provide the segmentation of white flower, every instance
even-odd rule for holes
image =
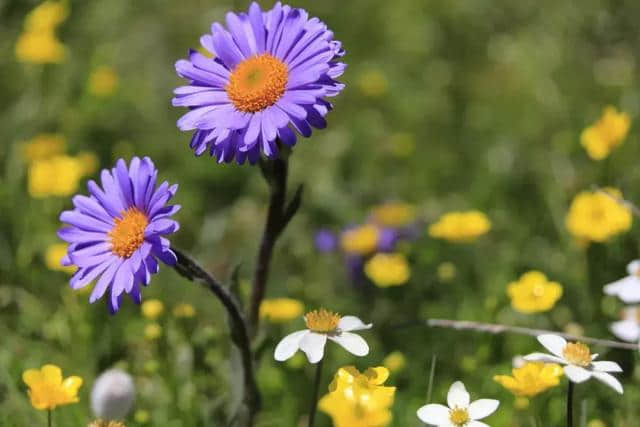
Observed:
[[[132,377],[127,373],[121,370],[115,369],[104,371],[96,380],[91,391],[91,406],[94,413],[97,417],[103,418],[109,420],[122,420],[129,412],[132,408],[135,401],[135,387]]]
[[[610,327],[611,331],[620,339],[631,342],[637,342],[640,338],[640,308],[637,306],[629,306],[622,310],[622,320],[613,322]]]
[[[300,349],[305,353],[310,363],[317,363],[323,358],[325,345],[328,339],[337,343],[356,356],[367,356],[369,348],[365,340],[358,335],[351,332],[371,328],[372,324],[365,324],[358,318],[354,316],[347,316],[341,317],[337,314],[326,310],[320,309],[307,313],[304,317],[307,329],[295,332],[284,337],[276,347],[274,355],[276,361],[284,361],[290,358]]]
[[[470,396],[461,380],[452,384],[448,392],[447,399],[448,407],[440,404],[428,404],[420,408],[417,412],[418,418],[423,422],[433,426],[442,427],[489,427],[488,424],[478,421],[492,414],[498,408],[500,401],[493,399],[480,399],[470,403]]]
[[[635,260],[627,265],[628,276],[604,286],[604,290],[605,294],[619,297],[624,302],[630,304],[640,302],[640,260]]]
[[[622,395],[623,391],[621,383],[613,376],[608,372],[622,372],[621,367],[617,363],[609,361],[595,361],[597,354],[591,354],[589,348],[585,345],[581,343],[569,343],[563,338],[557,335],[549,334],[544,334],[537,337],[538,341],[548,350],[554,355],[535,353],[525,356],[525,359],[529,361],[538,361],[550,363],[556,363],[564,365],[564,372],[568,379],[575,383],[581,383],[588,380],[593,377],[609,386]]]

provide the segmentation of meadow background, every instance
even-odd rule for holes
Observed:
[[[306,183],[303,205],[276,248],[267,296],[299,298],[309,310],[321,306],[373,322],[374,328],[364,334],[372,350],[365,359],[328,347],[323,393],[333,373],[343,365],[378,366],[393,351],[403,352],[407,366],[392,373],[386,384],[396,386],[393,426],[420,426],[414,411],[425,403],[432,355],[437,355],[433,400],[443,402],[450,383],[462,378],[473,396],[499,398],[503,404],[487,422],[496,426],[530,426],[532,407],[546,426],[563,425],[565,383],[532,400],[529,409],[516,409],[513,396],[492,380],[493,375],[510,373],[512,356],[541,350],[534,338],[426,328],[420,322],[431,317],[485,321],[579,332],[609,339],[608,323],[617,318],[620,303],[602,294],[601,286],[624,275],[626,265],[638,252],[637,228],[606,243],[581,247],[567,232],[564,221],[573,195],[594,185],[619,187],[631,201],[640,202],[640,148],[636,123],[639,113],[640,3],[634,0],[497,0],[486,2],[463,0],[327,0],[320,2],[291,1],[326,22],[346,49],[345,91],[335,100],[328,128],[298,142],[291,158],[291,186]],[[175,122],[184,111],[170,106],[173,88],[181,84],[172,67],[227,10],[244,10],[249,2],[216,0],[109,0],[69,1],[70,15],[56,32],[69,51],[63,64],[36,65],[17,62],[14,50],[26,14],[39,3],[31,0],[0,0],[0,353],[0,426],[44,426],[46,413],[31,409],[20,373],[50,362],[62,367],[65,375],[81,375],[85,380],[79,404],[62,407],[55,412],[56,426],[81,426],[91,418],[88,397],[92,381],[103,369],[119,365],[135,376],[138,393],[136,408],[126,426],[184,426],[219,425],[230,393],[229,341],[220,304],[208,292],[165,267],[144,291],[143,299],[157,298],[165,304],[160,338],[145,340],[147,321],[129,300],[115,317],[109,315],[103,302],[88,305],[88,294],[69,290],[67,273],[47,269],[44,252],[57,239],[58,213],[70,207],[70,197],[34,198],[28,192],[24,142],[42,133],[58,133],[66,137],[68,153],[93,152],[103,169],[120,157],[151,155],[163,179],[181,184],[175,200],[183,206],[176,218],[182,226],[171,242],[190,251],[215,275],[225,279],[240,262],[241,290],[247,292],[266,210],[267,189],[257,167],[216,164],[210,157],[195,158],[187,146],[190,136],[177,130]],[[426,225],[448,210],[478,209],[487,214],[493,225],[491,232],[472,244],[458,245],[430,238],[422,226],[419,238],[406,248],[411,267],[411,280],[402,287],[358,289],[352,286],[339,255],[318,255],[313,243],[315,230],[363,222],[371,207],[389,199],[414,204]],[[272,360],[273,347],[283,335],[304,326],[301,319],[282,325],[264,323],[266,340],[257,376],[265,399],[259,426],[295,426],[306,412],[314,370],[300,357],[282,365]],[[577,388],[576,404],[594,426],[637,426],[640,373],[636,352],[604,350],[603,358],[623,365],[624,397],[593,381]],[[529,269],[539,269],[564,286],[564,295],[551,312],[535,315],[519,314],[510,307],[505,286]],[[580,144],[580,133],[610,104],[630,114],[633,125],[625,143],[602,162],[591,161]],[[89,91],[88,77],[99,66],[113,67],[119,83],[110,96],[97,96]],[[192,318],[176,318],[171,310],[180,303],[192,304],[198,314]],[[331,426],[329,417],[319,413],[318,426]],[[445,261],[456,267],[442,275]]]

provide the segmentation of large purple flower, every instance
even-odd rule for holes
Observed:
[[[175,264],[176,258],[167,239],[161,236],[178,231],[179,223],[169,218],[180,209],[180,205],[166,205],[176,192],[178,184],[170,185],[166,181],[156,188],[157,171],[151,159],[134,157],[128,166],[122,158],[111,171],[105,169],[101,173],[102,188],[92,179],[88,184],[89,196],[77,195],[73,197],[74,209],[62,212],[60,220],[69,225],[58,230],[59,237],[69,243],[68,253],[62,260],[62,265],[76,265],[78,269],[69,282],[72,289],[79,289],[98,279],[89,299],[91,303],[102,297],[109,288],[111,292],[107,300],[110,311],[114,313],[118,310],[124,293],[128,293],[135,303],[141,302],[141,285],[149,285],[150,276],[159,270],[158,259],[169,265]]]
[[[198,157],[207,151],[220,162],[236,161],[241,164],[247,159],[253,164],[258,160],[261,152],[270,159],[278,155],[277,139],[287,146],[293,146],[296,141],[295,131],[305,137],[311,136],[311,127],[322,128],[326,126],[325,116],[332,106],[325,98],[337,95],[345,86],[334,80],[342,74],[346,66],[337,59],[344,55],[340,42],[333,40],[333,33],[317,18],[309,18],[306,11],[277,3],[271,10],[263,12],[255,1],[246,13],[228,13],[226,17],[227,29],[217,23],[212,24],[211,33],[200,37],[201,45],[214,56],[208,57],[194,50],[190,51],[188,60],[180,60],[175,64],[178,75],[190,81],[189,85],[177,88],[172,102],[174,106],[190,107],[190,111],[178,120],[177,125],[183,131],[195,130],[190,145]]]

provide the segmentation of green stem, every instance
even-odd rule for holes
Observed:
[[[52,427],[52,413],[51,409],[48,409],[48,427]]]
[[[311,404],[308,427],[313,427],[315,422],[315,418],[317,410],[318,398],[319,391],[322,375],[323,359],[321,359],[317,365],[315,379],[314,383],[314,387]]]
[[[567,403],[566,407],[567,411],[567,427],[573,427],[573,400],[574,388],[574,384],[573,382],[569,380],[568,382]]]

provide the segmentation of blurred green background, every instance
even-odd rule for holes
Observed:
[[[393,426],[420,426],[414,411],[425,403],[431,357],[437,355],[433,400],[442,402],[451,383],[462,378],[473,397],[496,397],[503,402],[498,412],[486,421],[495,426],[531,426],[531,407],[546,426],[564,425],[564,384],[533,400],[529,410],[516,410],[512,395],[492,380],[493,375],[510,373],[512,356],[540,350],[534,338],[490,335],[422,327],[417,320],[433,317],[497,322],[554,329],[580,328],[589,336],[610,337],[607,327],[621,305],[603,296],[600,286],[624,275],[626,263],[637,256],[636,228],[606,244],[580,248],[566,231],[563,220],[573,195],[596,184],[620,187],[628,199],[640,202],[637,127],[633,125],[625,143],[601,163],[590,160],[579,143],[580,133],[609,103],[630,114],[633,123],[639,115],[640,3],[635,0],[497,0],[297,1],[291,2],[325,21],[347,50],[346,90],[337,98],[327,128],[298,143],[291,158],[291,184],[306,183],[303,206],[277,246],[268,291],[269,296],[301,299],[308,310],[322,306],[374,322],[373,331],[363,333],[373,351],[363,359],[329,346],[323,389],[339,366],[377,367],[390,352],[401,351],[408,361],[405,369],[392,374],[386,385],[397,385]],[[182,228],[171,241],[195,254],[208,269],[224,279],[240,262],[243,290],[247,290],[266,210],[267,190],[257,167],[217,164],[209,157],[195,158],[187,146],[191,135],[179,132],[174,124],[184,110],[170,107],[173,88],[181,84],[172,67],[227,10],[244,10],[249,2],[189,0],[110,0],[70,1],[70,15],[56,32],[68,50],[66,61],[51,66],[18,63],[14,51],[26,14],[39,3],[31,0],[0,0],[0,340],[0,426],[44,426],[46,413],[31,409],[20,373],[50,362],[61,366],[65,375],[83,376],[80,403],[55,410],[56,426],[83,426],[90,418],[88,395],[95,376],[113,365],[125,367],[135,376],[138,389],[136,408],[149,414],[127,420],[127,426],[185,426],[222,425],[230,394],[229,341],[220,304],[204,290],[163,267],[142,297],[163,300],[162,336],[154,341],[143,338],[147,321],[129,300],[116,316],[109,316],[103,302],[88,305],[88,293],[70,291],[66,273],[49,271],[43,259],[47,247],[57,241],[58,213],[71,206],[69,197],[32,198],[27,190],[27,168],[22,143],[44,132],[64,135],[69,153],[94,152],[102,169],[121,157],[151,155],[163,179],[181,184],[175,201],[184,206],[177,216]],[[449,210],[476,208],[492,218],[493,231],[472,245],[455,245],[428,238],[424,229],[409,251],[413,278],[404,286],[360,293],[351,286],[339,256],[317,256],[312,237],[318,227],[363,222],[370,207],[389,198],[413,203],[427,223]],[[270,355],[279,338],[304,325],[300,319],[284,325],[265,325],[267,337],[258,377],[265,398],[259,426],[296,426],[306,412],[314,370],[306,362],[277,364]],[[600,350],[605,359],[623,364],[624,397],[593,381],[577,388],[577,408],[585,408],[586,420],[602,419],[606,426],[637,426],[640,372],[634,352]],[[564,296],[550,313],[526,316],[511,310],[504,287],[528,269],[538,269],[564,285]],[[89,75],[99,66],[113,67],[120,81],[112,95],[100,97],[88,92]],[[194,305],[197,317],[176,319],[170,309],[181,302]],[[456,272],[454,279],[438,278],[437,271],[442,262],[453,262]],[[318,426],[330,426],[330,418],[320,413]]]

